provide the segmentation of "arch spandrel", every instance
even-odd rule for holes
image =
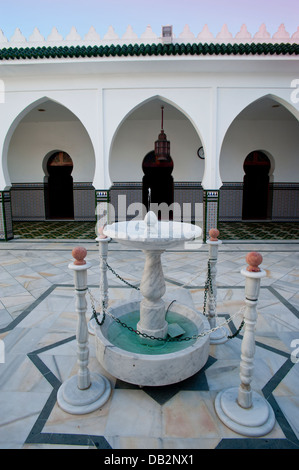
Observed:
[[[155,120],[159,123],[161,110],[160,107],[161,105],[165,106],[164,120],[167,134],[167,120],[182,119],[188,123],[193,130],[198,139],[198,145],[205,147],[202,136],[193,120],[188,113],[181,108],[177,103],[164,96],[157,94],[145,99],[129,109],[125,115],[118,122],[113,134],[111,137],[111,146],[105,150],[109,153],[109,163],[108,165],[109,179],[112,185],[114,179],[113,174],[113,161],[114,155],[113,155],[115,143],[124,124],[129,120],[134,119],[138,120],[138,116],[140,116],[140,122],[144,119]],[[150,148],[145,148],[144,153],[140,155],[141,160],[143,158],[145,153],[152,150],[155,141],[158,135],[160,129],[158,126],[148,137]],[[156,104],[156,113],[154,118],[153,116],[153,108]],[[198,180],[201,180],[201,175],[198,175]],[[195,152],[195,156],[198,149],[196,147]],[[175,118],[173,118],[173,113],[175,114]],[[140,169],[142,163],[140,161]],[[144,115],[142,116],[143,111],[144,111]],[[169,117],[168,111],[171,116]]]
[[[94,175],[95,157],[94,146],[88,131],[79,118],[70,109],[60,102],[47,96],[42,97],[29,103],[27,102],[25,106],[23,101],[19,105],[17,110],[15,106],[14,114],[14,118],[12,119],[8,128],[6,131],[2,152],[2,169],[5,181],[5,185],[8,187],[11,186],[12,179],[9,173],[8,157],[11,140],[15,132],[20,124],[27,118],[29,114],[35,110],[41,110],[48,103],[56,105],[66,113],[67,113],[71,116],[73,121],[77,121],[81,125],[85,132],[88,140],[91,147],[91,151],[93,155],[93,173]],[[43,162],[41,162],[41,167],[43,166]],[[23,105],[22,109],[19,108]]]

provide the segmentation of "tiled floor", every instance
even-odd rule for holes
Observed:
[[[299,223],[293,222],[243,222],[220,222],[218,227],[221,233],[222,240],[286,240],[299,239]]]
[[[258,308],[259,313],[256,331],[256,347],[253,389],[264,396],[275,410],[276,422],[273,431],[266,436],[258,438],[247,438],[230,430],[219,420],[214,407],[215,396],[221,389],[239,385],[239,369],[242,332],[222,345],[211,345],[209,358],[204,368],[194,376],[180,383],[163,387],[138,387],[118,380],[108,374],[97,361],[95,354],[94,336],[89,336],[90,359],[89,369],[107,376],[112,386],[111,398],[102,408],[90,414],[79,416],[68,414],[59,408],[56,399],[58,387],[77,371],[76,352],[76,332],[77,320],[74,301],[73,274],[68,266],[72,259],[70,250],[78,244],[86,246],[91,266],[88,271],[88,286],[97,295],[100,276],[98,250],[95,241],[89,240],[63,242],[55,240],[36,241],[16,240],[0,243],[0,338],[4,347],[4,356],[0,368],[0,448],[24,449],[55,448],[144,449],[287,448],[299,449],[299,365],[295,351],[299,344],[299,286],[298,279],[299,243],[224,243],[220,246],[217,267],[218,319],[238,312],[244,304],[244,277],[239,273],[248,251],[257,250],[263,255],[262,267],[267,271],[267,277],[262,279]],[[208,254],[208,245],[195,249],[165,252],[162,257],[168,296],[175,298],[180,295],[192,300],[196,308],[202,311]],[[108,259],[110,265],[128,281],[138,285],[143,270],[144,256],[141,251],[125,250],[115,243],[110,243]],[[131,298],[132,290],[109,272],[109,294],[111,306],[117,300]],[[229,324],[231,332],[235,332],[241,321],[240,314]],[[87,319],[91,315],[89,298]],[[187,284],[183,292],[180,286]]]
[[[40,222],[14,222],[13,227],[15,236],[24,239],[95,239],[95,222],[86,222],[64,221],[42,221]]]
[[[287,222],[280,223],[276,222],[220,222],[218,227],[221,233],[222,240],[286,240],[299,239],[299,223]],[[16,236],[25,239],[75,239],[94,239],[95,233],[95,222],[55,221],[47,221],[45,222],[14,222],[14,232]]]

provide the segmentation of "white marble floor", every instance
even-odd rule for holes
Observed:
[[[24,449],[55,448],[134,449],[194,449],[235,448],[299,448],[299,364],[298,360],[299,334],[299,243],[223,243],[219,249],[217,268],[218,302],[217,310],[220,320],[239,311],[244,304],[244,279],[239,270],[246,265],[245,258],[249,251],[259,251],[263,257],[262,267],[267,271],[267,277],[262,279],[258,308],[259,313],[256,331],[256,350],[253,389],[265,396],[273,408],[276,416],[275,428],[266,436],[253,439],[237,434],[226,427],[218,418],[214,406],[215,395],[222,389],[239,385],[239,368],[242,333],[224,344],[210,346],[210,356],[204,369],[186,381],[166,387],[139,387],[122,382],[109,375],[100,365],[95,356],[94,336],[89,336],[90,359],[89,367],[92,372],[100,372],[111,381],[112,391],[109,401],[100,409],[90,414],[79,416],[67,414],[58,407],[56,397],[59,385],[77,372],[76,349],[76,330],[77,322],[74,303],[73,274],[67,266],[72,261],[71,249],[79,244],[86,247],[91,267],[88,272],[88,285],[97,296],[100,275],[98,249],[94,241],[44,242],[18,241],[0,242],[0,344],[2,353],[0,364],[0,448]],[[202,311],[208,254],[207,244],[197,249],[164,252],[162,258],[168,296],[175,298],[179,295],[191,296],[197,309]],[[138,285],[143,270],[144,256],[142,252],[133,250],[122,250],[118,244],[110,243],[108,259],[109,264],[128,281]],[[108,272],[110,302],[132,297],[132,290]],[[242,317],[237,315],[230,325],[232,333],[239,327]],[[87,315],[91,315],[89,298]],[[187,284],[183,294],[180,286]]]

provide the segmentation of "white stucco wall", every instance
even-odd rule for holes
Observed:
[[[86,132],[82,125],[78,122],[55,122],[31,123],[20,123],[12,137],[10,144],[8,155],[8,170],[10,177],[12,183],[24,183],[43,182],[45,174],[43,170],[43,162],[46,155],[50,152],[56,150],[60,150],[69,154],[73,161],[73,180],[79,182],[91,182],[94,176],[95,162],[93,150]]]
[[[146,103],[158,97],[181,112],[185,119],[194,131],[194,139],[196,134],[204,147],[210,149],[211,137],[210,117],[211,107],[210,105],[211,97],[210,89],[200,84],[196,87],[189,87],[188,84],[190,77],[186,76],[185,80],[186,88],[174,86],[178,81],[177,77],[172,78],[168,75],[162,75],[152,76],[154,77],[123,77],[123,80],[115,83],[115,89],[110,88],[103,91],[104,139],[105,173],[106,177],[106,181],[112,183],[110,171],[110,161],[107,163],[107,154],[111,159],[114,149],[114,142],[118,139],[118,135],[127,119],[136,108],[142,107],[146,108]],[[157,124],[149,138],[149,147],[145,148],[145,152],[141,158],[149,151],[153,149],[154,142],[158,136],[160,129],[160,120]],[[165,131],[172,145],[173,138],[169,133],[167,126],[167,119],[165,116]],[[154,87],[158,84],[164,88]],[[172,157],[174,155],[173,150],[171,150]],[[193,79],[190,83],[194,84]],[[113,80],[110,85],[114,84]]]
[[[112,182],[119,182],[142,181],[143,174],[142,167],[142,162],[145,155],[152,150],[154,150],[154,143],[158,138],[160,131],[160,120],[126,120],[119,130],[113,144],[110,154],[110,163],[109,168],[110,178]],[[170,153],[174,163],[174,167],[172,175],[175,181],[194,181],[198,182],[202,180],[204,165],[204,161],[199,159],[197,155],[197,149],[202,145],[198,135],[189,120],[184,119],[180,120],[164,120],[164,130],[170,143]]]
[[[145,133],[144,121],[139,123],[139,134],[128,118],[133,111],[155,97],[160,97],[168,103],[180,110],[184,116],[181,123],[165,122],[165,131],[171,143],[171,154],[174,160],[174,177],[176,181],[201,181],[205,189],[218,189],[223,181],[242,181],[242,161],[251,150],[258,149],[270,152],[275,160],[275,181],[294,181],[297,177],[297,155],[298,141],[289,122],[274,128],[270,121],[262,127],[258,124],[233,121],[244,108],[263,96],[270,94],[279,98],[294,108],[299,116],[299,102],[291,103],[292,91],[291,84],[298,74],[298,57],[221,56],[193,57],[176,56],[172,57],[103,58],[32,61],[11,61],[1,64],[5,85],[5,102],[0,105],[0,148],[2,163],[0,170],[0,189],[9,186],[10,182],[39,182],[43,181],[42,160],[50,150],[61,149],[69,153],[74,162],[74,181],[93,181],[95,189],[108,189],[114,181],[135,181],[142,178],[141,162],[145,154],[152,149],[161,126],[149,122]],[[74,123],[55,122],[34,124],[40,128],[34,130],[33,125],[22,122],[28,108],[36,106],[44,99],[50,99],[62,105],[72,112],[78,119],[77,128]],[[205,162],[195,155],[201,140],[207,156]],[[123,165],[126,153],[132,165]],[[283,155],[280,165],[279,156]]]
[[[276,182],[298,182],[299,170],[299,123],[294,119],[287,121],[282,121],[240,120],[236,119],[231,126],[225,137],[221,151],[220,160],[220,173],[223,182],[242,182],[244,177],[243,164],[246,157],[249,153],[255,150],[263,151],[270,157],[271,165],[271,181]]]
[[[81,90],[75,81],[70,82],[69,78],[62,76],[54,80],[50,78],[37,76],[28,78],[21,75],[5,80],[6,86],[5,102],[0,107],[0,143],[1,155],[0,188],[9,187],[15,177],[20,178],[17,174],[10,174],[16,164],[10,161],[10,157],[15,153],[13,146],[18,145],[17,153],[22,146],[22,154],[27,153],[32,158],[31,151],[24,150],[26,146],[31,144],[30,138],[35,134],[34,141],[41,146],[40,151],[46,150],[45,156],[51,150],[55,150],[59,146],[53,141],[55,121],[49,123],[49,132],[44,129],[44,123],[40,123],[39,132],[27,131],[22,131],[23,119],[33,108],[40,107],[49,100],[63,106],[77,117],[77,130],[73,130],[73,137],[67,138],[69,128],[62,132],[64,124],[58,120],[56,124],[57,134],[57,139],[63,143],[67,141],[68,148],[83,149],[77,139],[82,136],[82,142],[88,142],[87,153],[93,153],[93,175],[88,181],[93,181],[95,162],[103,159],[102,154],[99,156],[102,127],[100,123],[100,115],[98,111],[100,99],[98,91],[93,88],[86,90],[82,80],[78,80],[81,84]],[[38,168],[33,168],[31,177],[29,177],[29,182],[42,181]],[[87,181],[78,175],[75,175],[77,181]],[[23,168],[23,173],[27,183],[27,169]],[[84,166],[80,169],[80,164],[78,170],[81,174]],[[21,135],[25,142],[20,143]],[[17,182],[23,182],[22,178]]]

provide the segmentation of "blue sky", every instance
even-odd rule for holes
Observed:
[[[189,24],[191,30],[196,37],[206,23],[215,36],[225,22],[234,36],[239,31],[242,24],[246,24],[250,33],[255,34],[261,24],[265,23],[270,34],[274,34],[281,23],[285,24],[287,31],[292,35],[299,25],[299,0],[159,0],[60,0],[0,0],[0,28],[9,40],[18,26],[27,39],[33,31],[34,27],[38,27],[42,34],[46,39],[55,25],[64,38],[70,31],[71,27],[75,26],[82,38],[93,25],[102,38],[111,24],[114,28],[116,33],[121,37],[126,30],[128,25],[132,26],[135,33],[139,36],[145,31],[147,25],[151,25],[154,32],[160,36],[162,25],[172,24],[176,36],[182,32],[185,24]]]

